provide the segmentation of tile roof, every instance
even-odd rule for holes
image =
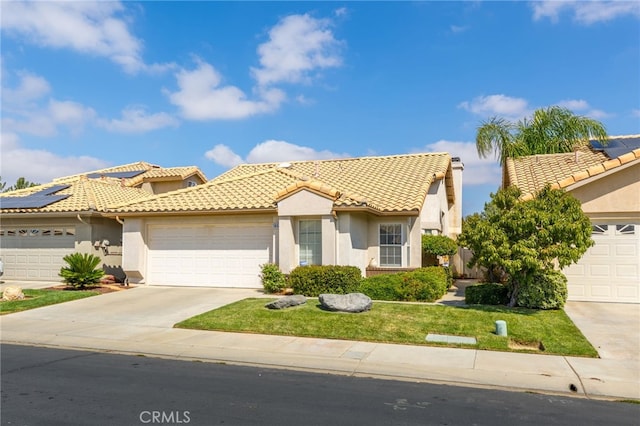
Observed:
[[[448,153],[423,153],[419,154],[313,161],[297,161],[286,163],[242,164],[202,185],[157,195],[135,203],[123,204],[110,209],[111,213],[127,214],[173,212],[208,212],[276,210],[278,201],[302,189],[306,189],[334,199],[335,208],[363,208],[380,213],[420,211],[432,181],[446,177],[451,178],[451,158]]]
[[[56,195],[70,195],[64,199],[39,208],[2,208],[1,213],[66,212],[88,211],[92,210],[104,212],[108,206],[129,203],[150,197],[151,193],[135,187],[144,182],[154,181],[181,180],[197,175],[203,182],[207,181],[206,176],[196,166],[164,168],[144,162],[137,162],[54,179],[52,182],[45,184],[1,194],[0,199],[7,198],[25,197],[46,189],[62,185],[68,185],[69,187],[56,192]],[[87,178],[87,175],[96,175],[132,171],[143,171],[143,173],[132,178],[122,179],[110,177]]]
[[[82,176],[85,176],[89,174],[102,174],[119,172],[142,171],[148,171],[154,169],[161,169],[160,166],[140,161],[142,162],[138,162],[132,163],[96,170],[58,178],[54,179],[55,182],[65,181],[70,179],[74,180]]]
[[[138,162],[92,171],[54,179],[54,182],[64,182],[68,180],[74,180],[80,177],[90,175],[97,175],[121,172],[143,171],[144,172],[131,178],[124,179],[125,186],[135,186],[145,182],[156,181],[179,180],[183,180],[195,175],[199,177],[204,182],[208,181],[206,177],[199,168],[195,166],[175,167],[166,168],[144,162]],[[122,179],[112,178],[106,176],[102,179],[116,179],[119,183]]]
[[[75,178],[77,179],[65,179],[64,184],[70,186],[57,192],[56,195],[70,195],[66,198],[40,208],[23,208],[1,209],[2,214],[15,213],[31,213],[40,212],[47,213],[60,212],[105,211],[109,205],[131,202],[148,197],[149,193],[140,189],[124,186],[100,179]],[[61,185],[59,181],[1,194],[0,199],[24,197],[45,189]]]
[[[615,158],[609,158],[606,153],[590,146],[581,148],[572,153],[537,155],[528,156],[515,159],[508,158],[505,165],[503,180],[503,187],[515,185],[522,191],[521,199],[530,199],[548,183],[554,188],[567,188],[576,183],[586,179],[595,177],[605,172],[622,166],[633,161],[640,163],[640,148],[634,149]],[[619,139],[624,137],[617,136],[612,138]],[[638,137],[634,135],[625,137]]]

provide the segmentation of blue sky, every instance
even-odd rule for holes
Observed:
[[[496,115],[515,121],[528,115],[535,109],[557,104],[602,121],[611,135],[640,134],[640,3],[619,1],[455,2],[112,2],[1,2],[2,136],[0,158],[2,180],[12,184],[19,176],[42,183],[55,177],[125,163],[144,161],[166,166],[198,165],[210,179],[240,162],[261,162],[447,151],[464,162],[463,215],[479,211],[500,184],[500,170],[495,159],[479,159],[474,148],[475,132],[481,121]]]

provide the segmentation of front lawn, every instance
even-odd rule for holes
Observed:
[[[83,290],[82,291],[64,290],[34,289],[25,289],[23,292],[26,299],[13,301],[0,301],[0,315],[8,314],[40,307],[69,301],[97,295],[100,292]]]
[[[487,350],[508,351],[522,350],[509,348],[509,341],[527,344],[542,342],[545,350],[536,352],[559,355],[597,357],[597,352],[562,310],[539,311],[530,309],[489,306],[476,306],[457,307],[438,305],[375,302],[371,311],[355,314],[328,312],[320,309],[317,299],[309,299],[305,305],[283,310],[269,310],[263,306],[273,299],[250,298],[202,314],[178,323],[174,327],[197,329],[352,340],[417,345],[444,345],[437,343],[425,342],[427,333],[475,337],[478,345],[446,345]],[[496,320],[504,320],[507,324],[509,338],[494,335]]]

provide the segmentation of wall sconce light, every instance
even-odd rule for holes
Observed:
[[[109,240],[105,240],[107,239],[103,240],[101,246],[105,255],[109,254],[108,249],[108,248],[110,244]]]

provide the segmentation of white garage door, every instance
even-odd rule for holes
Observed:
[[[640,224],[625,224],[594,224],[592,237],[595,243],[578,263],[567,268],[563,271],[568,279],[569,300],[634,303],[640,303]]]
[[[149,228],[148,283],[152,285],[174,285],[228,287],[261,288],[260,265],[270,262],[271,256],[273,231],[270,224],[249,225],[233,226],[227,225],[213,226],[209,225],[195,226],[153,226]]]
[[[60,281],[58,274],[62,266],[66,266],[63,257],[74,252],[75,242],[75,228],[69,227],[48,228],[44,227],[31,227],[27,228],[1,228],[0,233],[0,256],[4,265],[4,274],[1,279],[10,280]]]

